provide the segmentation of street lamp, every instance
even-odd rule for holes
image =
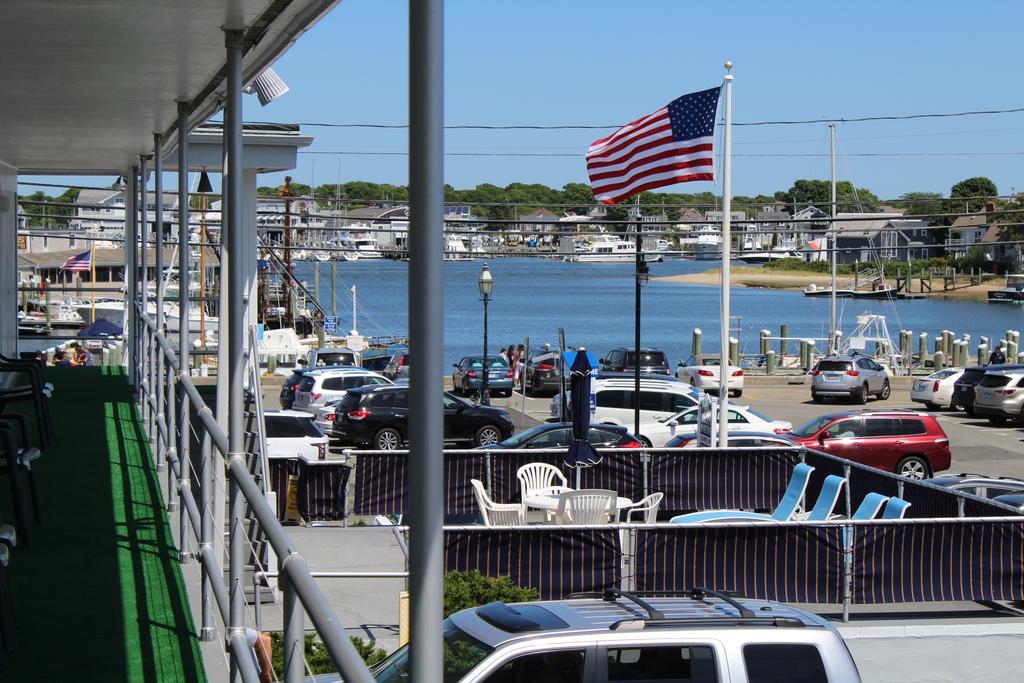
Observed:
[[[637,236],[637,249],[635,279],[635,347],[634,358],[635,362],[634,373],[634,434],[640,435],[640,400],[641,336],[641,289],[649,282],[649,267],[643,257],[641,236],[638,229]]]
[[[483,374],[479,403],[482,405],[490,405],[488,389],[489,367],[487,353],[488,355],[488,305],[493,286],[493,277],[485,262],[478,280],[478,284],[483,304],[483,366],[482,370]]]

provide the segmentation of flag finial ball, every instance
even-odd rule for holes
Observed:
[[[724,65],[727,70],[731,70],[733,67],[733,62],[730,60],[725,60]]]

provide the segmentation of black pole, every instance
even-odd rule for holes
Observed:
[[[642,238],[640,229],[639,219],[636,225],[636,265],[634,277],[635,291],[635,318],[634,391],[634,434],[638,439],[640,434],[640,359],[641,337],[641,276],[644,266],[642,252]]]
[[[481,393],[479,403],[486,406],[490,405],[489,394],[489,381],[488,346],[488,312],[489,294],[482,294],[483,306],[483,373]]]

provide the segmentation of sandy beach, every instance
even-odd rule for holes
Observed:
[[[830,280],[828,274],[809,273],[797,271],[778,271],[742,266],[734,266],[731,270],[730,282],[734,286],[792,290],[802,290],[812,284],[822,287],[828,287]],[[958,289],[944,292],[940,290],[941,279],[935,278],[935,285],[937,290],[930,294],[931,297],[971,301],[987,301],[987,292],[1003,287],[1001,280],[993,280],[985,284],[967,287],[967,278],[957,281]],[[711,285],[716,286],[720,284],[721,278],[720,268],[703,272],[651,278],[656,281],[682,284]],[[849,279],[849,275],[839,275],[839,281]]]

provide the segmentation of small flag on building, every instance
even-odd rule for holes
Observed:
[[[628,124],[609,136],[591,144],[586,155],[588,171],[595,197],[605,204],[615,204],[643,191],[676,183],[703,180],[714,180],[714,130],[721,87],[682,96],[652,114]]]
[[[75,255],[67,259],[59,269],[62,270],[76,272],[87,272],[91,270],[92,264],[92,251],[91,249]]]

